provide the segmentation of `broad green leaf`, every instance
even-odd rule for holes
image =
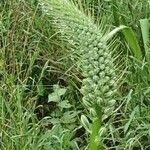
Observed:
[[[48,95],[48,102],[59,102],[60,100],[60,96],[56,93],[52,93]]]
[[[58,96],[61,96],[65,94],[66,90],[66,88],[60,88],[60,86],[58,85],[54,85],[53,88],[54,88],[54,92],[57,93]]]
[[[138,40],[133,30],[131,29],[133,28],[128,27],[126,29],[125,27],[122,31],[123,34],[128,44],[131,49],[133,54],[137,59],[141,60],[142,58],[142,54],[141,49],[139,45]]]
[[[54,92],[48,95],[48,102],[59,102],[61,100],[61,96],[65,94],[67,89],[65,88],[60,88],[59,85],[53,85],[53,88]]]
[[[132,29],[132,28],[122,25],[118,27],[117,27],[104,37],[104,39],[108,40],[109,39],[113,37],[113,36],[119,32],[120,32],[124,35],[125,39],[127,42],[132,51],[133,55],[138,59],[141,60],[142,58],[142,52],[138,42],[138,40],[133,30]]]

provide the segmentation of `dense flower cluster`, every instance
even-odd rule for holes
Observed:
[[[48,12],[45,5],[43,4],[45,12],[52,16],[55,20],[57,22],[57,26],[72,38],[77,44],[75,49],[80,55],[80,59],[79,61],[82,74],[84,78],[82,83],[81,92],[83,95],[83,101],[85,105],[92,108],[94,103],[97,103],[101,107],[104,114],[108,115],[112,112],[115,101],[113,98],[113,96],[116,90],[116,78],[115,69],[111,55],[111,54],[101,33],[101,30],[94,24],[89,16],[87,16],[81,11],[72,3],[66,0],[50,0],[47,6],[51,12]]]
[[[113,96],[116,90],[116,77],[115,70],[112,58],[108,48],[107,47],[105,42],[98,29],[89,30],[85,30],[84,28],[79,32],[78,33],[78,37],[82,42],[80,43],[81,59],[81,67],[82,73],[85,78],[82,83],[81,93],[83,94],[83,102],[90,107],[92,107],[94,103],[96,103],[102,108],[103,112],[103,113],[108,115],[112,112],[115,101],[113,98]]]

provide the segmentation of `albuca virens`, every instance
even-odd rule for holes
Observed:
[[[76,52],[80,54],[79,64],[82,74],[84,78],[82,82],[81,92],[83,95],[83,101],[86,106],[92,108],[94,104],[98,104],[101,108],[103,115],[107,116],[113,111],[115,102],[114,98],[114,94],[116,91],[116,77],[115,68],[113,63],[113,59],[110,51],[106,43],[107,42],[103,35],[101,29],[94,22],[90,16],[85,14],[83,11],[78,9],[73,1],[65,0],[41,0],[41,5],[43,12],[44,12],[52,17],[54,23],[61,32],[65,33],[65,35],[73,40],[75,44],[74,49]]]

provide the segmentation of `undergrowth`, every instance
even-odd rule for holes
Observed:
[[[41,6],[37,0],[25,0],[4,1],[0,1],[0,95],[0,149],[5,150],[44,150],[87,150],[90,143],[91,128],[93,121],[94,112],[89,110],[82,99],[85,95],[81,92],[83,79],[87,76],[81,71],[85,68],[80,64],[81,57],[81,53],[73,50],[71,36],[67,41],[66,30],[60,30],[61,26],[53,22],[52,16],[45,14],[41,8]],[[106,41],[106,44],[115,57],[114,63],[120,62],[119,68],[115,73],[121,72],[120,80],[117,84],[117,91],[115,94],[115,104],[108,117],[102,120],[102,126],[98,134],[101,139],[100,142],[102,150],[150,150],[150,136],[149,132],[150,122],[149,118],[150,114],[150,90],[149,86],[150,82],[149,75],[150,71],[149,66],[149,43],[145,46],[144,40],[149,41],[148,36],[144,37],[145,33],[142,29],[147,28],[140,24],[139,20],[144,19],[149,19],[149,2],[146,0],[107,1],[103,0],[85,1],[76,0],[75,3],[79,10],[83,9],[86,17],[91,13],[93,23],[101,23],[101,28],[100,32],[105,35],[109,35],[110,31],[122,25],[127,26],[115,34],[113,38]],[[82,37],[74,42],[81,41]],[[99,142],[99,138],[95,139]]]

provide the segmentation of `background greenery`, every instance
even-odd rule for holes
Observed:
[[[82,96],[79,91],[81,85],[82,75],[76,68],[73,58],[73,54],[69,50],[67,43],[60,41],[59,34],[55,32],[50,18],[42,13],[37,0],[8,0],[0,2],[0,94],[0,149],[5,150],[72,150],[83,150],[87,147],[89,139],[89,135],[85,130],[80,120],[82,114],[86,114],[87,118],[91,118],[87,110],[84,106],[81,100]],[[100,13],[103,17],[105,30],[112,29],[121,25],[125,25],[130,28],[115,34],[116,46],[116,51],[120,54],[118,59],[123,66],[121,71],[125,73],[119,86],[117,102],[111,122],[102,136],[103,149],[110,150],[150,150],[150,80],[149,76],[150,71],[149,56],[149,46],[144,47],[144,43],[145,37],[149,37],[148,29],[145,35],[141,29],[149,28],[147,24],[143,27],[140,23],[140,19],[149,19],[150,12],[148,0],[94,0],[87,3],[83,2],[82,6],[94,10],[95,20]],[[137,46],[139,52],[137,56]]]

